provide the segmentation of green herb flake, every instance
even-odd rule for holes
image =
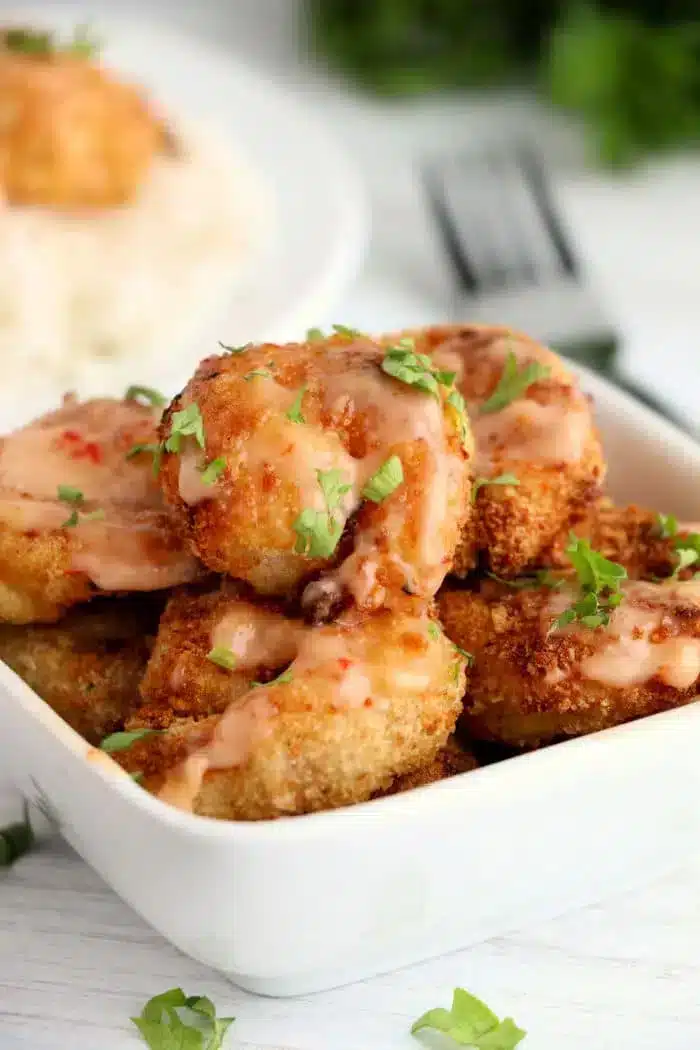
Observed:
[[[200,475],[202,482],[206,485],[211,485],[219,478],[226,468],[226,459],[223,457],[217,457],[209,462],[201,471]]]
[[[481,404],[480,413],[486,414],[500,411],[525,394],[531,385],[550,376],[551,368],[538,362],[529,362],[519,371],[516,356],[511,350],[507,356],[504,368],[497,385],[492,394]]]
[[[155,389],[144,386],[132,385],[127,390],[125,396],[125,400],[130,401],[144,401],[154,408],[163,408],[168,402],[165,396]]]
[[[229,345],[219,341],[218,345],[227,353],[233,355],[237,355],[245,352],[250,349],[253,345],[251,342],[237,346]]]
[[[230,671],[235,670],[237,663],[237,657],[230,648],[220,646],[216,646],[211,649],[207,655],[207,659],[223,669]]]
[[[361,495],[365,499],[378,504],[392,494],[405,480],[401,459],[395,454],[386,460],[368,481],[362,490]]]
[[[349,340],[353,340],[363,338],[363,333],[356,329],[340,324],[333,324],[332,329],[335,334],[343,337]]]
[[[455,649],[466,662],[466,664],[469,668],[474,662],[474,655],[454,643],[453,644]]]
[[[683,536],[677,536],[674,541],[674,549],[678,557],[677,563],[672,574],[672,578],[677,578],[682,571],[700,561],[700,533],[690,533]]]
[[[182,440],[187,437],[193,437],[201,449],[205,449],[205,437],[203,421],[199,407],[196,403],[192,404],[181,410],[174,413],[172,417],[170,435],[166,440],[164,446],[166,451],[173,453],[180,453]]]
[[[139,740],[152,735],[161,733],[162,730],[147,728],[141,728],[131,731],[119,731],[111,734],[104,738],[99,745],[100,749],[110,754],[126,750],[132,746],[132,744]]]
[[[599,553],[591,548],[587,540],[580,539],[571,532],[570,541],[565,552],[576,572],[581,595],[554,621],[550,630],[561,629],[571,623],[577,622],[592,629],[609,624],[611,612],[619,605],[623,597],[620,587],[621,582],[627,577],[626,568],[605,558]]]
[[[207,996],[188,996],[178,987],[151,998],[145,1005],[139,1017],[130,1018],[150,1050],[221,1050],[228,1030],[235,1019],[231,1017],[217,1018],[215,1005]]]
[[[672,515],[665,515],[660,512],[657,516],[657,521],[655,529],[656,535],[663,539],[667,539],[676,537],[678,533],[678,521],[676,516]]]
[[[451,1009],[437,1008],[426,1012],[412,1025],[411,1032],[415,1035],[424,1029],[432,1029],[442,1033],[456,1044],[476,1050],[512,1050],[526,1037],[526,1032],[520,1029],[510,1017],[502,1021],[480,1000],[461,988],[455,988],[453,996]]]
[[[254,369],[249,372],[243,376],[244,381],[248,382],[257,377],[262,378],[271,378],[272,374],[270,370],[264,369]]]
[[[26,801],[24,804],[23,819],[0,828],[0,868],[10,867],[13,863],[32,849],[35,839],[29,817],[29,807]]]
[[[101,509],[97,509],[90,512],[85,512],[80,509],[85,502],[83,492],[69,485],[59,485],[57,488],[57,495],[59,500],[73,507],[72,511],[68,518],[60,527],[63,528],[76,527],[81,521],[100,520],[105,518],[105,512]]]
[[[436,623],[431,621],[428,625],[428,633],[431,639],[435,641],[439,640],[441,633],[440,629]]]
[[[152,457],[152,465],[154,476],[158,475],[162,461],[163,447],[163,443],[145,443],[141,444],[136,444],[125,454],[125,459],[130,460],[142,454],[150,454]]]
[[[28,55],[41,56],[49,56],[57,50],[53,34],[49,32],[16,27],[7,29],[2,34],[3,43],[7,50]]]
[[[293,680],[293,674],[291,668],[289,668],[268,682],[252,681],[249,684],[250,688],[260,688],[274,685],[287,684]]]
[[[97,55],[101,49],[102,45],[101,41],[91,33],[90,26],[83,24],[76,27],[72,39],[64,49],[74,55],[86,58],[91,58]]]
[[[298,424],[304,424],[306,420],[302,412],[302,404],[304,395],[307,389],[307,385],[303,385],[299,390],[292,404],[286,413],[286,418],[291,422]]]
[[[474,505],[479,491],[486,486],[518,486],[520,483],[518,478],[511,473],[504,473],[493,478],[483,477],[477,477],[473,483],[471,500]]]
[[[322,341],[326,338],[321,328],[313,327],[307,330],[306,335],[306,341],[311,342],[315,342]]]
[[[333,554],[342,535],[343,527],[336,519],[335,512],[341,505],[342,498],[353,487],[342,480],[344,476],[340,470],[332,469],[327,471],[317,470],[317,479],[323,494],[326,507],[326,511],[320,511],[310,508],[303,509],[291,526],[297,535],[294,551],[312,558],[328,558]]]
[[[487,572],[487,576],[502,585],[514,590],[540,589],[544,587],[554,590],[560,589],[566,581],[549,570],[537,570],[536,572],[511,579],[503,578],[492,572]]]
[[[447,398],[447,404],[454,410],[457,420],[461,443],[466,446],[470,435],[468,413],[466,403],[464,397],[457,389],[453,389]]]

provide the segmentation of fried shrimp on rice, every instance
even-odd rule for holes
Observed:
[[[57,621],[66,609],[97,594],[164,589],[194,579],[200,571],[194,557],[185,552],[161,497],[148,454],[129,455],[133,448],[155,442],[157,419],[152,409],[133,400],[94,400],[81,403],[69,396],[61,407],[0,440],[0,620],[16,623]]]
[[[476,447],[474,513],[466,521],[454,571],[463,576],[479,563],[499,575],[511,577],[537,561],[558,533],[583,513],[599,492],[606,470],[588,401],[559,356],[527,337],[508,328],[472,325],[468,326],[438,326],[406,333],[414,337],[417,350],[431,355],[440,368],[456,373],[456,383],[468,407]]]
[[[143,736],[114,757],[130,772],[143,774],[142,785],[167,802],[199,814],[229,819],[257,820],[338,807],[368,799],[400,777],[433,763],[454,728],[464,687],[464,660],[435,624],[421,600],[398,594],[390,607],[368,613],[354,608],[346,610],[335,623],[315,627],[287,618],[272,608],[223,593],[172,598],[144,684],[145,706],[130,719],[129,729],[148,727],[162,731]],[[161,697],[172,690],[175,718],[163,717]]]
[[[323,571],[323,579],[308,586],[303,603],[315,619],[323,619],[351,599],[362,608],[378,608],[390,592],[403,589],[428,599],[433,596],[450,567],[460,531],[469,513],[471,437],[449,374],[431,370],[428,358],[417,359],[409,346],[396,346],[391,352],[366,336],[348,333],[300,344],[249,346],[205,360],[162,419],[161,438],[165,443],[161,479],[165,496],[175,511],[193,552],[213,571],[247,581],[262,595],[290,595]]]

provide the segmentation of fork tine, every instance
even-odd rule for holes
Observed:
[[[426,166],[421,171],[422,182],[428,203],[442,241],[443,246],[463,289],[470,294],[477,294],[480,284],[473,262],[470,258],[460,237],[445,198],[444,186],[439,185],[433,171]]]
[[[519,143],[516,148],[516,153],[521,170],[528,185],[557,255],[561,268],[565,274],[575,278],[579,276],[580,267],[571,247],[567,236],[555,209],[549,185],[540,157],[534,149],[525,143]]]

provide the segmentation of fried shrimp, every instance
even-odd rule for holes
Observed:
[[[138,687],[146,666],[162,606],[161,599],[150,597],[139,599],[114,599],[74,610],[58,625],[20,627],[0,624],[0,658],[49,704],[57,714],[88,741],[97,744],[107,735],[119,728],[138,703]]]
[[[671,580],[661,583],[623,581],[621,603],[612,611],[608,625],[591,628],[578,621],[559,628],[555,623],[576,596],[568,582],[560,589],[509,590],[488,580],[479,593],[445,589],[438,599],[440,617],[447,636],[474,656],[469,673],[463,720],[465,731],[475,739],[494,740],[514,747],[531,748],[563,738],[590,733],[694,701],[700,669],[700,582]]]
[[[167,500],[175,508],[192,549],[211,570],[247,581],[262,595],[288,595],[323,569],[325,577],[309,586],[303,601],[312,618],[321,620],[351,597],[362,608],[380,607],[389,592],[402,589],[430,599],[450,567],[460,531],[469,512],[469,430],[448,373],[432,371],[428,357],[418,358],[407,344],[388,350],[360,334],[346,333],[301,344],[249,346],[204,361],[184,391],[165,414],[160,428],[165,450],[161,478]]]
[[[455,571],[462,576],[475,567],[478,559],[498,575],[512,577],[537,560],[561,529],[582,512],[598,493],[606,472],[588,401],[559,357],[534,341],[507,328],[484,326],[440,326],[407,333],[415,338],[417,350],[431,355],[438,366],[456,373],[456,383],[467,404],[476,446],[474,513],[467,521],[455,563]]]
[[[155,442],[156,418],[152,410],[134,401],[97,400],[81,403],[69,396],[59,410],[49,414],[0,440],[0,620],[17,623],[58,620],[67,608],[100,592],[146,591],[166,588],[194,579],[200,570],[192,557],[185,553],[162,502],[148,454],[129,455],[135,447]]]
[[[59,209],[100,208],[125,204],[136,196],[155,154],[164,148],[164,129],[137,89],[118,80],[76,48],[56,46],[49,34],[20,29],[9,29],[0,34],[0,96],[2,103],[0,126],[0,187],[10,204],[37,205]]]
[[[463,660],[417,599],[398,594],[392,607],[368,614],[353,607],[332,624],[312,627],[234,597],[204,596],[171,603],[146,680],[145,691],[152,695],[174,680],[178,718],[163,732],[146,735],[115,756],[127,771],[143,773],[143,785],[163,800],[196,813],[227,819],[256,820],[338,807],[368,799],[401,776],[431,764],[454,728],[464,686]],[[130,728],[146,727],[148,706],[131,719]],[[161,710],[152,711],[151,728],[163,729]],[[177,650],[166,665],[162,649],[169,644]],[[185,637],[195,612],[197,636]],[[186,688],[179,683],[183,666],[190,682]]]

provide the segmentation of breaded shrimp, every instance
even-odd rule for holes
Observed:
[[[17,623],[57,621],[67,608],[102,592],[146,591],[166,588],[194,579],[200,571],[194,559],[185,552],[165,509],[146,453],[127,458],[132,447],[154,442],[157,420],[152,410],[134,401],[97,400],[80,403],[68,396],[62,407],[0,440],[0,620]]]
[[[334,624],[312,627],[278,616],[276,623],[239,598],[220,602],[202,600],[197,639],[184,646],[173,613],[163,622],[164,639],[182,647],[174,659],[175,677],[180,665],[187,668],[193,718],[184,717],[185,690],[179,690],[178,717],[164,732],[145,736],[114,757],[130,772],[142,772],[144,786],[165,801],[196,813],[227,819],[256,820],[338,807],[366,800],[401,776],[428,765],[444,746],[455,725],[464,686],[463,660],[417,599],[398,594],[393,608],[367,614],[352,607]],[[213,649],[228,650],[233,671],[214,667],[218,682],[212,680],[206,654]],[[289,666],[268,683],[241,685],[243,678],[278,671],[285,662]],[[142,712],[131,720],[130,728],[147,724]],[[229,706],[222,705],[222,694],[230,681]],[[181,609],[191,624],[193,604]],[[164,721],[157,711],[153,727],[160,729]],[[222,712],[202,717],[207,709]]]
[[[57,47],[47,36],[32,31],[14,29],[0,34],[0,190],[11,204],[36,205],[59,209],[87,209],[123,205],[135,197],[157,152],[164,147],[164,128],[136,88],[121,81],[75,49]]]
[[[20,627],[0,624],[0,657],[72,727],[88,741],[97,744],[107,735],[121,727],[128,716],[139,704],[138,688],[157,629],[162,602],[160,598],[148,596],[140,599],[113,599],[74,610],[58,625]]]
[[[473,739],[495,740],[513,747],[532,748],[558,739],[586,734],[691,702],[697,696],[700,667],[700,581],[668,581],[663,583],[627,582],[622,584],[623,602],[611,613],[609,625],[592,629],[577,622],[554,630],[553,623],[576,596],[569,583],[557,591],[546,588],[514,591],[488,581],[478,592],[445,589],[438,598],[439,614],[448,638],[472,654],[462,726]]]
[[[438,326],[410,332],[419,351],[430,354],[440,367],[456,372],[456,382],[468,406],[476,448],[475,514],[468,518],[455,562],[455,572],[462,576],[475,567],[478,558],[497,575],[512,577],[537,560],[560,530],[581,514],[598,493],[606,473],[601,449],[588,402],[559,356],[520,333],[507,328],[471,325],[467,326]],[[548,370],[529,382],[518,378],[535,366]],[[505,474],[517,477],[517,485],[498,482]]]
[[[367,337],[352,333],[300,344],[251,346],[206,360],[164,416],[160,432],[166,448],[160,477],[167,500],[175,509],[192,549],[211,570],[249,582],[260,594],[289,595],[320,570],[338,569],[308,589],[304,603],[319,620],[350,596],[363,608],[379,607],[389,591],[403,589],[430,599],[448,572],[460,532],[469,511],[469,433],[463,412],[448,399],[454,391],[441,372],[439,382],[407,347],[398,348],[387,366],[385,349]]]
[[[445,746],[430,763],[411,773],[396,778],[389,788],[379,793],[378,797],[384,797],[423,787],[477,768],[479,763],[476,758],[466,746],[453,735],[448,740]]]

